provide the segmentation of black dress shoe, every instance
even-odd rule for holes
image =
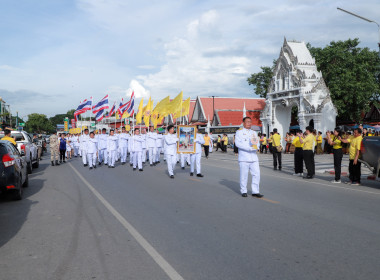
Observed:
[[[261,198],[265,195],[263,195],[259,193],[255,194],[252,194],[253,197]]]
[[[93,168],[96,169],[96,165],[94,165]]]
[[[138,170],[142,172],[143,170],[144,169],[140,169]]]
[[[125,165],[125,162],[122,162],[122,165]]]
[[[103,163],[106,165],[108,165],[108,163]]]
[[[151,168],[153,165],[154,164],[150,164]]]
[[[103,163],[99,162],[99,166],[103,165],[101,164]]]
[[[136,171],[136,168],[133,168],[133,171]]]
[[[180,168],[184,170],[185,168],[186,167],[182,167]]]
[[[193,173],[191,171],[190,176],[193,176]]]
[[[130,164],[131,168],[133,165],[134,164]]]
[[[203,175],[199,173],[198,175],[197,173],[197,177],[204,177],[204,175]]]
[[[243,192],[242,197],[247,197],[247,193],[244,193]]]
[[[89,168],[90,170],[94,168],[92,167]]]
[[[115,168],[115,166],[112,166],[112,168]]]
[[[170,175],[170,178],[173,179],[174,179],[174,175]]]

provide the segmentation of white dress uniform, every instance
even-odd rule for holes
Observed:
[[[211,133],[209,135],[210,139],[209,152],[210,153],[214,152],[213,151],[213,144],[214,140]]]
[[[108,162],[107,144],[107,140],[108,136],[107,134],[101,134],[99,135],[98,136],[98,153],[99,163],[102,163],[107,164]]]
[[[130,145],[132,152],[132,156],[131,156],[134,170],[137,167],[140,169],[138,170],[142,169],[142,160],[143,144],[145,143],[144,139],[141,134],[137,135],[133,135],[130,140],[131,145]]]
[[[159,163],[160,161],[160,154],[162,149],[163,141],[163,135],[159,133],[158,135],[157,133],[156,146],[156,158],[154,162]]]
[[[194,173],[195,165],[196,163],[197,174],[201,174],[201,162],[202,148],[202,144],[206,143],[205,142],[203,134],[197,133],[195,138],[194,141],[195,146],[196,144],[195,153],[190,155],[191,164],[190,167],[190,172],[193,173]]]
[[[165,135],[165,150],[168,172],[170,176],[174,175],[174,171],[173,170],[175,166],[176,162],[177,148],[177,143],[179,140],[176,134],[172,134],[168,133],[169,134]]]
[[[126,162],[127,158],[128,146],[129,134],[125,133],[121,133],[120,135],[119,133],[119,147],[121,154],[121,162],[124,163]]]
[[[257,155],[257,150],[260,144],[258,140],[257,148],[252,147],[253,145],[251,141],[252,137],[256,137],[258,139],[256,132],[250,129],[243,129],[236,131],[235,143],[239,150],[238,157],[239,164],[240,168],[240,188],[241,194],[247,193],[248,173],[249,171],[252,176],[252,194],[259,194],[260,192],[259,188],[260,178],[260,174],[259,161]]]
[[[80,145],[81,153],[83,164],[87,165],[87,143],[90,138],[89,135],[83,134],[80,137],[79,142],[80,140]]]
[[[118,136],[114,135],[112,136],[108,136],[107,140],[107,144],[108,162],[108,166],[114,167],[116,159],[117,149],[118,148],[117,146]]]
[[[87,144],[87,154],[89,166],[90,168],[95,166],[96,169],[96,164],[98,148],[98,139],[90,137]]]
[[[133,165],[133,157],[134,153],[133,148],[133,140],[134,134],[131,135],[133,136],[130,136],[128,143],[128,150],[129,154],[130,164]]]
[[[73,140],[74,156],[77,157],[79,153],[80,144],[79,141],[79,136],[75,136],[74,135]]]
[[[144,134],[141,133],[140,136],[141,136],[143,140],[142,147],[142,162],[145,163],[147,159],[147,142],[146,144],[147,139],[147,135],[146,133]]]
[[[158,136],[156,132],[148,132],[147,135],[147,145],[149,152],[149,161],[151,166],[154,162],[155,164],[156,154],[157,152],[156,143]]]

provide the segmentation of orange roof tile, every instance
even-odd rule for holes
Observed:
[[[217,111],[216,113],[218,116],[218,121],[220,121],[219,125],[224,126],[230,126],[230,125],[234,126],[241,125],[242,123],[243,115],[243,111],[235,111],[237,110],[232,111],[226,110],[222,110],[224,111]],[[254,111],[247,111],[246,114],[247,117],[251,117],[252,121],[252,125],[258,126],[262,126],[262,124],[260,118],[260,112]]]

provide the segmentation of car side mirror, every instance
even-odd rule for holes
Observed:
[[[20,154],[22,155],[20,156],[25,156],[25,151],[22,150]]]

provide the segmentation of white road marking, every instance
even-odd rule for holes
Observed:
[[[100,201],[111,213],[135,239],[145,250],[152,258],[163,270],[167,274],[170,279],[175,280],[183,280],[184,278],[163,258],[145,238],[124,218],[104,197],[72,166],[70,162],[69,165],[83,182],[89,189]]]

